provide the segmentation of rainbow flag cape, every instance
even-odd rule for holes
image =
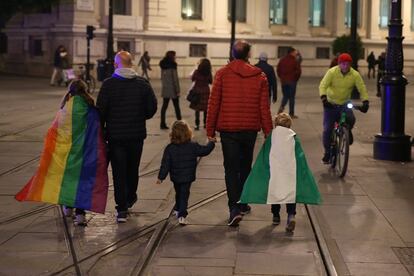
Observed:
[[[316,182],[308,165],[302,148],[299,140],[294,131],[288,128],[277,126],[267,138],[258,155],[254,165],[245,183],[239,203],[274,204],[297,203],[314,204],[321,204],[321,197]]]
[[[39,166],[36,173],[15,197],[19,201],[36,201],[63,205],[92,211],[100,213],[104,213],[106,205],[108,189],[108,183],[106,149],[97,108],[89,106],[81,96],[74,96],[69,99],[63,108],[59,110],[46,136]]]

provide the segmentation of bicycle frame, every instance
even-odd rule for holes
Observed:
[[[348,127],[346,121],[346,112],[345,110],[341,112],[341,116],[339,121],[335,123],[331,138],[331,156],[330,163],[332,168],[338,173],[339,177],[344,177],[346,173],[348,164],[349,154],[349,132]]]

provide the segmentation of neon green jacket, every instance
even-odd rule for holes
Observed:
[[[338,65],[329,69],[325,75],[320,83],[319,88],[319,92],[320,96],[326,95],[329,102],[340,105],[345,103],[350,100],[352,91],[355,85],[360,94],[360,97],[362,101],[368,100],[368,93],[366,87],[362,78],[358,71],[357,71],[352,68],[350,70],[346,75],[342,74]]]

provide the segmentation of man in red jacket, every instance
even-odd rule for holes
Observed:
[[[269,105],[268,88],[268,82],[264,73],[258,68],[248,63],[251,46],[245,41],[235,41],[232,49],[233,61],[216,72],[208,105],[206,130],[209,138],[214,138],[216,131],[220,132],[224,162],[225,177],[230,215],[228,223],[229,226],[237,226],[242,218],[242,214],[247,214],[250,210],[249,205],[237,203],[240,198],[244,183],[251,170],[254,146],[258,132],[262,129],[265,135],[269,134],[272,128],[272,123]]]
[[[295,114],[294,108],[295,106],[295,98],[297,81],[298,81],[301,75],[301,69],[300,65],[297,60],[297,50],[291,47],[290,47],[286,56],[283,57],[279,62],[277,66],[277,74],[281,81],[283,98],[278,113],[283,112],[284,108],[289,100],[289,115],[294,119],[298,118]]]

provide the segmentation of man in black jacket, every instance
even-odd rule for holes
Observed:
[[[114,74],[103,82],[97,101],[97,107],[100,109],[101,119],[105,129],[109,148],[109,155],[111,162],[114,186],[115,199],[117,212],[117,222],[120,223],[127,221],[128,208],[131,208],[137,200],[138,172],[143,146],[143,142],[146,137],[146,120],[152,118],[157,109],[157,101],[152,88],[149,82],[143,78],[139,77],[137,73],[132,69],[132,58],[129,52],[121,51],[115,55],[115,70]]]
[[[259,68],[264,72],[266,76],[268,81],[269,91],[269,102],[275,103],[277,100],[277,80],[273,66],[269,65],[267,61],[268,57],[266,53],[262,52],[259,56],[259,61],[255,66]]]

